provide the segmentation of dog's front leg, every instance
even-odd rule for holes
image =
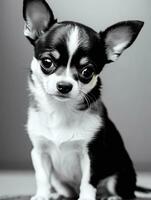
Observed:
[[[85,151],[82,156],[81,159],[81,165],[82,177],[81,181],[80,190],[79,200],[95,200],[96,198],[96,188],[95,188],[89,183],[90,181],[90,175],[91,177],[90,170],[90,159],[88,154],[87,151]]]
[[[50,179],[51,167],[49,155],[42,151],[38,149],[34,148],[33,149],[31,153],[31,156],[33,164],[35,171],[36,182],[37,188],[36,195],[31,198],[31,200],[48,200],[50,197]]]

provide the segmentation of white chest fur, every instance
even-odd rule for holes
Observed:
[[[94,114],[88,111],[70,111],[65,108],[65,107],[61,109],[63,110],[58,110],[47,113],[41,111],[37,111],[33,108],[29,108],[28,122],[27,125],[28,131],[31,136],[43,137],[57,145],[60,145],[61,143],[78,140],[82,140],[86,142],[86,143],[90,141],[93,137],[98,129],[99,128],[101,127],[101,117],[96,114]]]
[[[68,110],[68,108],[64,106],[64,107],[55,110],[53,109],[48,113],[40,111],[37,111],[33,108],[29,108],[28,119],[27,127],[29,135],[33,144],[33,146],[37,147],[42,151],[48,152],[50,156],[53,163],[54,168],[59,175],[62,179],[72,183],[77,177],[76,183],[80,181],[80,168],[79,159],[85,149],[87,143],[94,137],[96,132],[101,126],[101,118],[96,114],[92,113],[88,111],[74,111]],[[70,177],[70,180],[67,178]]]

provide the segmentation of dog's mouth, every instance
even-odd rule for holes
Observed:
[[[59,94],[55,94],[54,97],[56,100],[62,101],[66,101],[70,99],[71,98],[70,95],[58,93]]]
[[[70,96],[68,95],[61,94],[57,94],[54,96],[61,98],[70,98]]]

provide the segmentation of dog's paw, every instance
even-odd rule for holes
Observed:
[[[86,197],[84,198],[80,198],[77,200],[96,200],[88,197]]]
[[[55,200],[59,198],[60,196],[58,193],[54,192],[55,193],[51,193],[48,197],[48,194],[47,196],[41,195],[36,195],[30,198],[32,199],[29,200]]]
[[[86,185],[81,185],[80,189],[81,191],[80,192],[79,199],[77,200],[95,200],[96,198],[96,187],[95,189],[92,185],[88,184],[84,184]]]
[[[122,200],[122,198],[118,196],[111,196],[106,198],[108,199],[106,200]]]
[[[49,197],[45,197],[40,195],[36,195],[30,198],[32,199],[29,200],[49,200]]]

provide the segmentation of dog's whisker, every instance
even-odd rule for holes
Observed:
[[[85,92],[81,90],[80,90],[82,95],[86,102],[88,109],[91,105],[89,98]]]

